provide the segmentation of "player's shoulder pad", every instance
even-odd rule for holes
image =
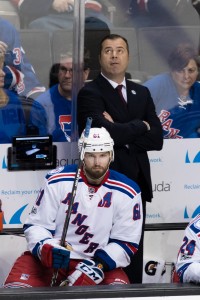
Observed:
[[[136,182],[129,178],[125,175],[114,170],[110,170],[110,174],[108,179],[106,183],[108,183],[112,189],[115,189],[127,194],[132,198],[141,193],[141,192],[140,188]]]
[[[190,230],[194,232],[195,234],[199,234],[200,232],[200,214],[199,214],[190,222],[189,226]]]
[[[50,177],[53,177],[58,174],[62,175],[63,173],[63,175],[66,174],[75,174],[77,169],[77,165],[73,164],[75,165],[68,165],[60,167],[59,167],[48,172],[46,176],[46,178],[48,181]]]

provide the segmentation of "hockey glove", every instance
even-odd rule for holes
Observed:
[[[55,239],[47,239],[40,247],[40,251],[39,249],[40,254],[39,257],[43,265],[47,267],[52,267],[56,269],[65,268],[65,269],[68,268],[70,257],[70,251],[66,249],[66,248],[59,245],[59,241]]]
[[[69,275],[67,279],[69,287],[70,286],[81,286],[92,285],[96,285],[102,282],[104,278],[104,274],[101,268],[97,266],[99,265],[98,264],[91,260],[84,260],[84,261],[77,264],[76,269],[71,275]]]

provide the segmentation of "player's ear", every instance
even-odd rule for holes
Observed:
[[[110,159],[109,163],[112,163],[110,162],[114,161],[114,151],[110,151]]]

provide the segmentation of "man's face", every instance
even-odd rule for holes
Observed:
[[[87,173],[88,176],[94,179],[98,179],[102,176],[104,175],[108,168],[110,163],[110,152],[99,152],[97,153],[85,153],[84,159],[85,169]]]
[[[72,78],[73,76],[72,71],[73,73],[72,66],[72,58],[66,58],[62,60],[61,59],[58,75],[58,79],[60,86],[61,90],[65,93],[67,93],[71,94],[72,86]]]
[[[62,59],[61,59],[58,73],[59,89],[60,93],[65,97],[66,97],[70,100],[71,99],[72,83],[73,75],[72,62],[72,58],[64,58]],[[89,73],[89,68],[83,70],[83,82],[87,80]]]
[[[192,59],[191,59],[186,67],[179,71],[172,71],[172,77],[179,91],[179,92],[184,91],[189,91],[190,87],[193,85],[197,78],[198,74],[198,68],[196,62]]]
[[[101,54],[99,58],[100,63],[102,72],[105,76],[111,79],[115,79],[117,76],[124,77],[128,64],[129,58],[128,49],[127,51],[127,46],[124,40],[120,38],[116,38],[118,39],[112,40],[108,39],[103,42],[102,47]]]

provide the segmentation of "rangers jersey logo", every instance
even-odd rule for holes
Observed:
[[[165,110],[161,110],[161,112],[158,117],[159,117],[162,127],[164,134],[164,138],[182,139],[183,137],[177,134],[181,131],[179,129],[175,128],[172,127],[173,121],[173,120],[174,119],[170,118],[171,114],[169,111]]]
[[[88,187],[88,191],[90,194],[94,194],[95,192],[95,188],[93,187]]]
[[[71,137],[70,139],[71,133],[71,115],[60,115],[59,118],[59,123],[61,128],[64,133],[65,137],[68,142],[71,142]]]
[[[93,187],[88,187],[89,199],[91,200],[93,197],[96,191],[97,190]]]

